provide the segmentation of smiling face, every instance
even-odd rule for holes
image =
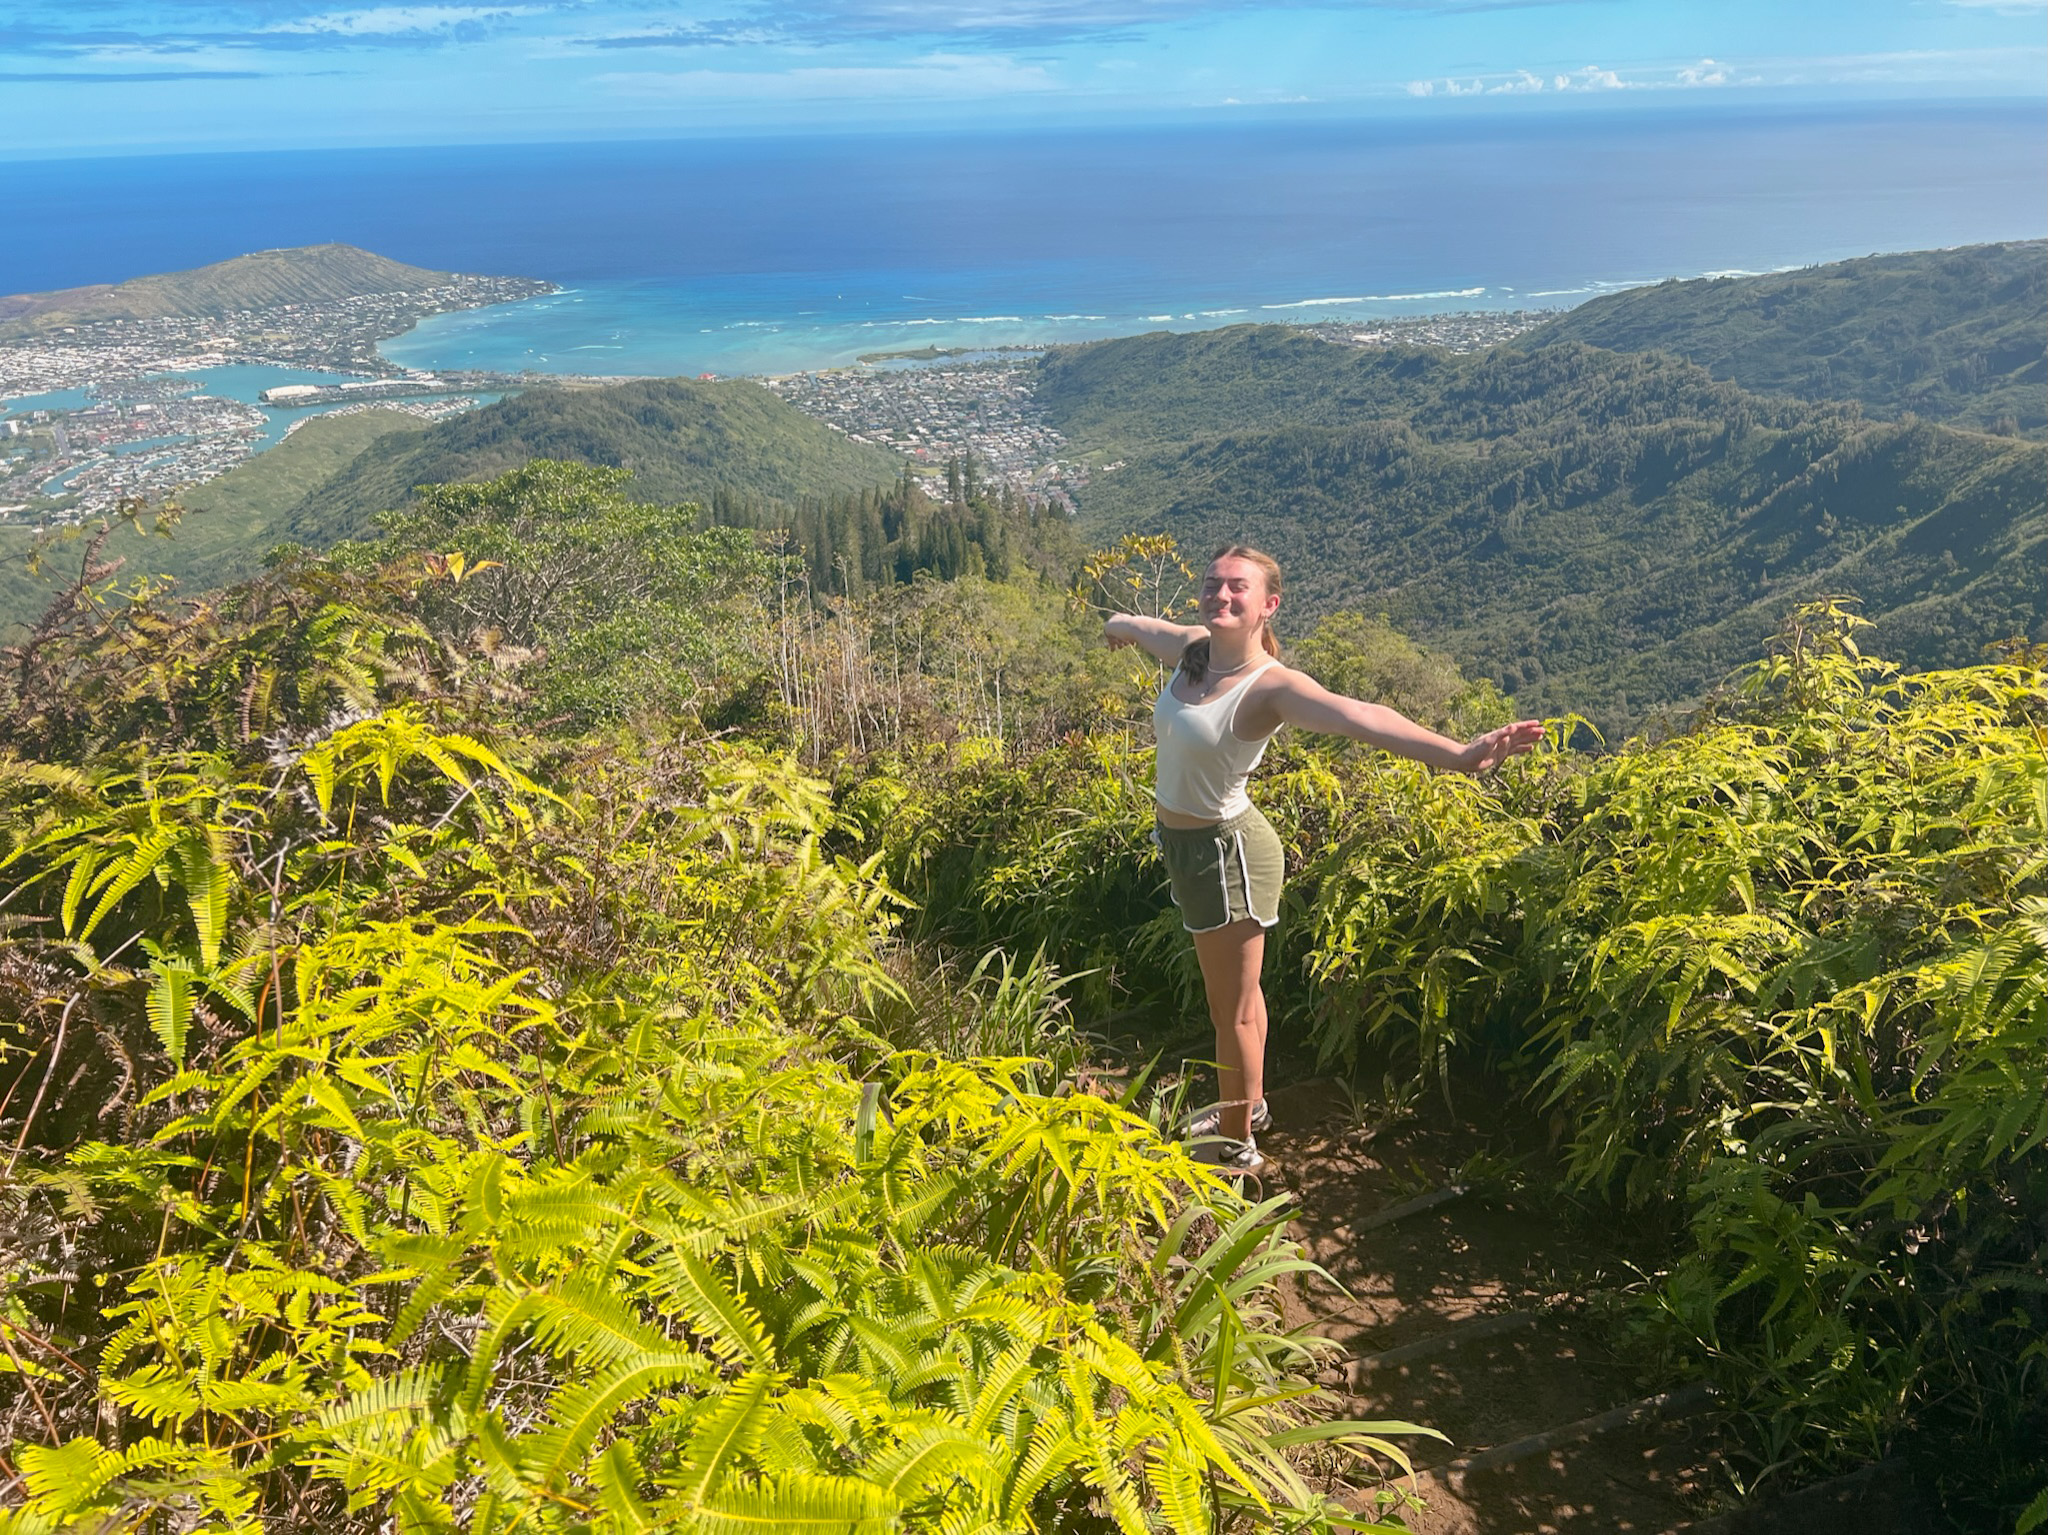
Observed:
[[[1215,634],[1255,632],[1261,624],[1270,619],[1280,603],[1280,595],[1270,590],[1264,570],[1251,560],[1227,554],[1214,561],[1205,574],[1199,603],[1202,622]]]

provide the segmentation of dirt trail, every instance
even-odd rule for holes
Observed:
[[[1531,1436],[1600,1418],[1673,1384],[1637,1378],[1600,1343],[1604,1328],[1583,1309],[1588,1290],[1626,1278],[1621,1258],[1515,1192],[1514,1160],[1542,1150],[1542,1132],[1521,1114],[1494,1104],[1419,1104],[1416,1115],[1378,1128],[1357,1123],[1331,1084],[1314,1082],[1272,1091],[1275,1126],[1259,1139],[1269,1158],[1264,1190],[1288,1189],[1302,1202],[1300,1233],[1350,1298],[1314,1281],[1288,1294],[1289,1320],[1343,1343],[1353,1364],[1326,1377],[1354,1418],[1406,1418],[1440,1429],[1453,1443],[1414,1442],[1426,1512],[1407,1516],[1420,1535],[1530,1535],[1677,1531],[1725,1501],[1728,1480],[1717,1463],[1715,1420],[1696,1390],[1602,1433],[1517,1445]],[[1482,1452],[1506,1448],[1508,1464],[1489,1467]],[[1462,1171],[1470,1189],[1450,1197]]]
[[[1346,1294],[1319,1282],[1290,1286],[1284,1297],[1289,1321],[1344,1344],[1348,1361],[1325,1374],[1349,1418],[1401,1418],[1439,1429],[1452,1441],[1409,1440],[1426,1509],[1405,1516],[1418,1535],[1927,1535],[1948,1528],[1894,1462],[1740,1508],[1724,1461],[1725,1425],[1702,1387],[1639,1376],[1606,1345],[1614,1329],[1588,1299],[1630,1281],[1630,1247],[1647,1263],[1656,1248],[1649,1234],[1565,1219],[1530,1190],[1545,1183],[1545,1131],[1519,1103],[1463,1096],[1454,1109],[1428,1097],[1409,1116],[1361,1122],[1334,1083],[1317,1079],[1271,1090],[1274,1124],[1259,1140],[1270,1161],[1260,1181],[1265,1194],[1289,1190],[1302,1206],[1297,1232]]]

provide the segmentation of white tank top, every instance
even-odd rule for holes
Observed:
[[[1158,697],[1153,714],[1157,747],[1155,799],[1162,808],[1208,822],[1228,820],[1252,808],[1244,786],[1250,773],[1259,764],[1271,736],[1247,742],[1234,734],[1234,718],[1245,686],[1276,661],[1269,656],[1240,679],[1200,703],[1186,703],[1173,695],[1174,670]]]

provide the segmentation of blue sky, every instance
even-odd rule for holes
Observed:
[[[1795,104],[1889,96],[1972,98],[2048,95],[2048,0],[1414,0],[1246,5],[1220,0],[812,0],[794,5],[738,0],[156,0],[15,0],[0,8],[0,154],[12,158],[179,149],[656,137],[782,129],[927,128],[1242,113],[1427,115],[1600,103],[1618,109],[1674,102]]]

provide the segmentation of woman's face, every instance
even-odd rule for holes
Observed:
[[[1249,631],[1273,614],[1279,604],[1279,596],[1268,591],[1264,571],[1256,564],[1240,557],[1227,556],[1214,561],[1205,575],[1200,598],[1200,610],[1203,623],[1214,632]]]

